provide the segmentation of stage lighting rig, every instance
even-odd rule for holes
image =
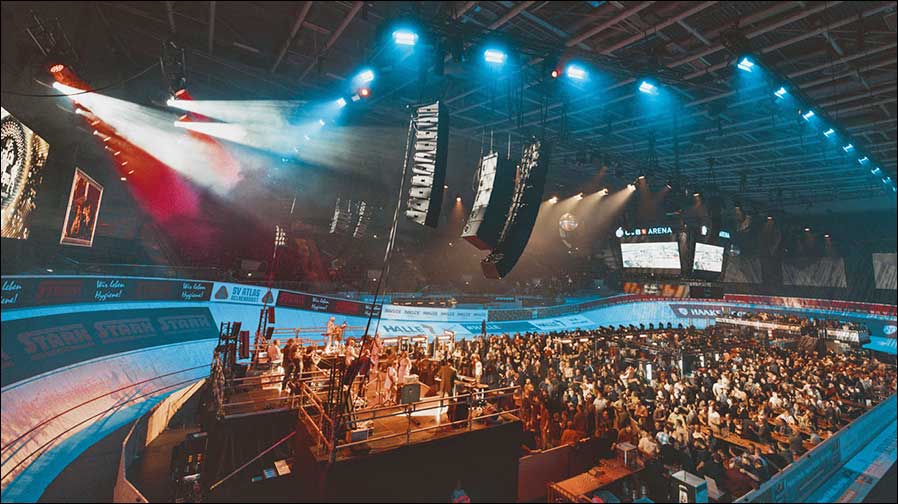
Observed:
[[[187,69],[184,49],[178,46],[176,42],[172,39],[163,42],[162,53],[160,60],[164,79],[171,96],[176,97],[186,89],[188,80],[187,73]]]

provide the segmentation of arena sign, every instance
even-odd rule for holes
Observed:
[[[278,296],[278,290],[265,287],[250,285],[215,282],[213,287],[211,300],[217,302],[225,302],[246,304],[267,305],[273,305]]]
[[[619,238],[628,237],[635,237],[673,234],[672,228],[668,226],[657,226],[659,227],[642,228],[638,228],[627,230],[619,228],[615,231],[615,235]]]
[[[191,308],[90,311],[8,321],[2,323],[2,387],[49,371],[89,360],[138,349],[202,339],[215,339],[218,334],[217,325],[207,308]]]
[[[149,279],[129,277],[61,277],[4,277],[2,283],[2,305],[4,309],[64,304],[101,303],[144,301],[209,301],[213,283],[200,281]]]

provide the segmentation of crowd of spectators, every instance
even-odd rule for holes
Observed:
[[[627,442],[637,447],[646,462],[645,475],[679,468],[713,479],[721,490],[735,498],[753,489],[896,389],[896,370],[857,351],[819,355],[814,351],[776,347],[717,326],[704,330],[692,328],[651,326],[548,333],[503,334],[459,342],[448,357],[461,375],[472,376],[492,387],[521,386],[520,414],[528,437],[528,450],[544,449],[595,437],[603,453],[610,457],[617,445]],[[662,484],[664,479],[648,477],[649,483]]]

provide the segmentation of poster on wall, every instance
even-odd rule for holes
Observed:
[[[80,169],[76,168],[60,242],[59,244],[91,247],[92,245],[104,188]]]
[[[49,150],[49,144],[15,118],[5,108],[0,108],[0,120],[2,120],[2,224],[2,238],[27,239],[29,235],[28,220],[35,208],[37,190],[42,178],[42,170],[46,162]]]

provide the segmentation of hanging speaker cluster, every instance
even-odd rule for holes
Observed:
[[[490,250],[496,248],[505,224],[514,189],[515,167],[511,160],[502,157],[497,153],[491,153],[481,159],[480,167],[475,199],[461,236],[470,243],[481,250]]]
[[[443,189],[446,173],[448,142],[448,114],[438,100],[434,103],[416,108],[411,121],[411,129],[414,135],[410,147],[412,151],[411,181],[406,215],[409,219],[419,224],[435,228],[437,226],[443,199]]]
[[[505,277],[514,267],[524,250],[532,232],[543,196],[551,149],[550,145],[535,139],[525,146],[514,183],[511,202],[498,242],[489,255],[480,262],[485,277],[497,279]]]

